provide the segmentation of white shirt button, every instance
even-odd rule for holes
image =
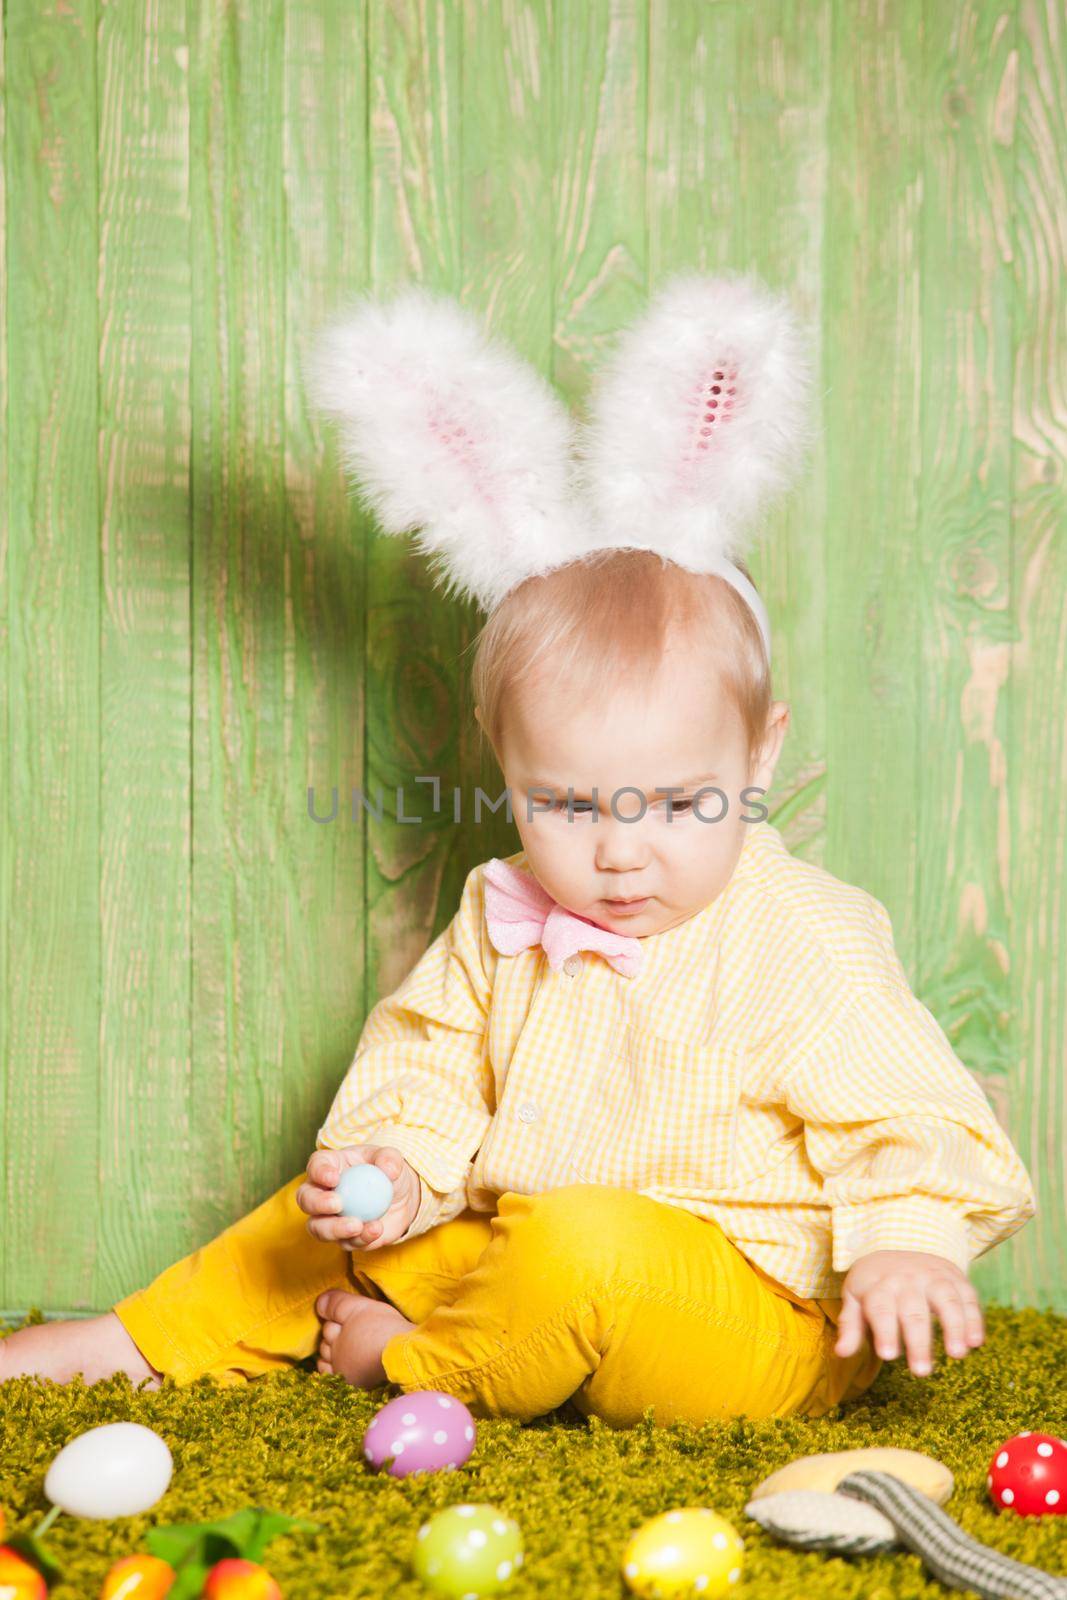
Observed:
[[[527,1102],[520,1107],[518,1113],[519,1118],[525,1123],[529,1123],[536,1119],[539,1113],[537,1106],[533,1103]]]
[[[568,976],[573,977],[577,976],[581,970],[582,964],[582,959],[580,955],[576,953],[568,957],[563,964],[563,970]]]

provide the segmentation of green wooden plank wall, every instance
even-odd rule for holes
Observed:
[[[304,340],[351,290],[414,279],[459,295],[579,404],[605,342],[676,268],[754,267],[820,328],[822,437],[803,487],[773,518],[755,568],[776,628],[776,690],[794,714],[772,801],[790,846],[885,900],[909,976],[985,1089],[1037,1179],[1040,1218],[974,1268],[987,1298],[1067,1308],[1064,1151],[1067,958],[1064,534],[1067,29],[1059,0],[285,0],[195,0],[152,8],[113,0],[4,0],[0,470],[6,514],[0,539],[0,1113],[4,1208],[0,1308],[101,1309],[237,1217],[303,1166],[371,1003],[396,984],[451,915],[470,865],[518,846],[504,818],[472,826],[474,786],[499,793],[499,774],[479,758],[465,677],[479,613],[443,601],[405,546],[374,538],[346,492],[333,437],[309,411],[298,374]],[[447,800],[419,827],[395,821],[395,785],[417,794],[416,775],[439,775]],[[386,799],[383,819],[345,807],[352,786]],[[341,813],[329,826],[308,819],[308,786],[325,816],[336,783]]]

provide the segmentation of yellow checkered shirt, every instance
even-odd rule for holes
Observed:
[[[467,1207],[492,1214],[503,1191],[533,1193],[579,1182],[622,1186],[716,1222],[740,1251],[779,1283],[805,1297],[836,1298],[845,1271],[857,1257],[879,1248],[919,1249],[947,1257],[961,1267],[1021,1227],[1037,1210],[1031,1179],[981,1088],[906,980],[884,906],[870,894],[791,854],[770,822],[747,823],[740,856],[727,886],[708,906],[673,928],[643,938],[643,968],[628,978],[591,950],[554,972],[540,944],[507,957],[487,937],[482,863],[469,871],[457,913],[396,990],[374,1005],[316,1143],[331,1149],[370,1142],[397,1147],[422,1179],[422,1201],[406,1238],[451,1219]],[[528,872],[522,850],[503,859]]]

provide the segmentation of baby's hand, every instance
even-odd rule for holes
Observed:
[[[931,1308],[938,1313],[947,1355],[962,1357],[984,1340],[983,1318],[977,1294],[964,1273],[951,1261],[929,1252],[887,1249],[871,1252],[856,1259],[844,1278],[835,1354],[844,1357],[859,1349],[864,1335],[864,1318],[871,1327],[876,1354],[889,1361],[898,1355],[898,1316],[901,1323],[911,1371],[922,1376],[931,1373]]]
[[[319,1149],[312,1154],[307,1165],[308,1180],[296,1192],[296,1203],[310,1216],[306,1227],[312,1236],[325,1242],[337,1242],[347,1251],[357,1247],[368,1250],[397,1241],[405,1234],[417,1211],[421,1200],[421,1179],[394,1147],[365,1144],[338,1150]],[[376,1164],[393,1182],[394,1194],[390,1207],[380,1218],[366,1222],[340,1215],[341,1201],[335,1190],[343,1169],[358,1163]]]

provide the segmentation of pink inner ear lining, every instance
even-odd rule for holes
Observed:
[[[447,444],[467,437],[467,429],[453,422],[443,421],[437,414],[432,414],[429,419],[429,425],[432,431],[436,433],[443,442]]]
[[[701,421],[705,424],[699,430],[700,437],[696,440],[696,447],[700,450],[708,450],[707,440],[714,430],[715,420],[724,420],[733,407],[737,375],[736,370],[727,365],[726,370],[717,369],[712,373],[713,382],[705,378],[695,386],[695,397],[689,403],[691,409],[697,409],[703,404],[707,405]],[[722,392],[722,384],[729,378],[729,383],[726,392],[729,397],[722,402],[722,412],[718,412],[719,398]]]
[[[430,430],[443,445],[457,447],[452,452],[453,458],[459,461],[469,474],[472,486],[487,505],[495,509],[497,505],[497,495],[491,483],[480,469],[477,454],[467,429],[459,423],[455,416],[444,417],[438,412],[431,411],[427,419]]]

